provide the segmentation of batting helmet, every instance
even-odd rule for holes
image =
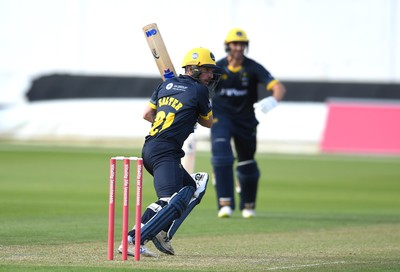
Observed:
[[[196,66],[203,66],[212,68],[216,68],[216,63],[215,58],[212,52],[205,48],[199,47],[191,50],[186,54],[183,60],[182,64],[182,68],[193,65]]]

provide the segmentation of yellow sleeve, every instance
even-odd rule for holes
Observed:
[[[271,81],[266,87],[267,91],[271,91],[273,86],[279,82],[279,81],[275,79]]]
[[[155,110],[157,108],[156,105],[151,102],[148,103],[150,107],[151,108]]]
[[[200,118],[205,120],[209,120],[210,116],[212,115],[212,111],[211,111],[205,116],[200,115]]]

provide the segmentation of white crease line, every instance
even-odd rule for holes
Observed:
[[[347,262],[343,261],[338,261],[340,262],[333,262],[319,263],[313,264],[297,265],[282,267],[276,267],[268,268],[265,270],[270,270],[287,269],[295,269],[305,267],[312,267],[328,265],[337,264],[344,264]]]

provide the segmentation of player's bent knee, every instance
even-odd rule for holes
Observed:
[[[232,165],[234,161],[234,157],[229,155],[223,156],[219,155],[217,156],[213,156],[212,159],[212,164],[215,166],[223,166]]]
[[[232,149],[230,143],[231,142],[226,139],[223,138],[219,139],[214,139],[212,143],[212,155],[213,153],[212,161],[213,165],[221,165],[232,164],[234,160],[234,155],[233,157]]]
[[[173,221],[181,216],[187,208],[195,190],[195,188],[191,186],[186,186],[177,193],[172,196],[169,202],[169,204],[164,207],[153,217],[143,226],[141,236],[142,234],[142,239],[141,243],[143,244],[154,237],[156,234],[170,226]]]
[[[168,201],[160,200],[156,202],[150,204],[147,208],[155,212],[157,212],[161,210],[162,208],[168,204]]]
[[[237,168],[237,175],[240,181],[241,180],[258,180],[260,174],[256,161],[252,160],[248,160],[250,161],[239,162]]]
[[[178,218],[180,216],[187,207],[194,193],[195,189],[194,187],[190,186],[186,186],[183,188],[177,193],[172,196],[168,206],[175,209],[175,210],[178,214]]]

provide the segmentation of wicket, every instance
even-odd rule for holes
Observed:
[[[142,191],[143,169],[143,158],[133,157],[116,156],[110,159],[109,203],[108,233],[108,260],[113,260],[114,254],[114,236],[115,214],[115,198],[117,161],[123,161],[124,171],[123,200],[122,223],[122,260],[127,260],[128,244],[129,212],[129,198],[130,176],[130,161],[136,161],[136,211],[135,234],[135,246],[134,253],[136,262],[140,260],[141,224]]]

